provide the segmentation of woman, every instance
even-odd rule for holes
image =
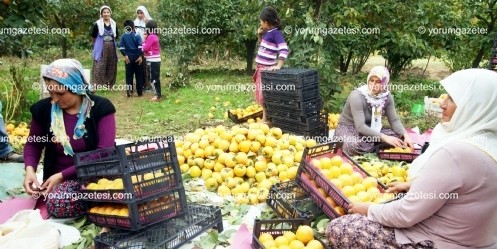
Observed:
[[[93,26],[92,33],[94,47],[93,50],[93,77],[92,84],[100,85],[104,85],[110,89],[116,82],[118,57],[117,56],[116,42],[118,35],[118,30],[115,22],[111,17],[111,9],[107,6],[102,6],[100,9],[100,19],[95,22]]]
[[[136,13],[137,17],[134,21],[135,28],[135,32],[141,36],[141,41],[145,41],[146,28],[146,24],[148,20],[152,20],[152,18],[149,13],[145,6],[140,6],[136,9]],[[144,78],[143,76],[144,82],[143,87],[151,89],[150,80],[150,67],[151,66],[147,65],[146,59],[143,59],[142,64],[143,68]]]
[[[374,151],[374,146],[380,142],[384,142],[396,147],[403,147],[407,146],[413,149],[413,145],[411,140],[402,123],[396,113],[393,97],[388,90],[389,76],[388,69],[382,66],[377,66],[372,68],[367,78],[367,84],[355,89],[348,97],[340,117],[334,136],[334,140],[343,142],[343,151],[350,155],[356,155]],[[386,116],[393,131],[382,127],[382,116]],[[401,135],[405,140],[398,139]]]
[[[53,62],[42,75],[45,81],[46,87],[50,94],[50,98],[43,99],[34,104],[31,108],[32,117],[29,137],[33,138],[25,144],[24,151],[25,168],[26,172],[24,183],[24,187],[27,193],[35,197],[41,195],[71,193],[77,191],[79,186],[76,180],[76,170],[73,157],[74,153],[88,151],[113,146],[116,134],[115,119],[115,108],[109,100],[88,93],[88,82],[84,77],[82,65],[75,59],[61,59]],[[79,215],[85,211],[81,201],[62,198],[52,199],[48,198],[47,207],[49,214],[58,217],[71,217]],[[43,173],[43,183],[38,182],[35,172],[44,150]]]
[[[401,199],[385,204],[352,203],[349,207],[349,215],[331,221],[326,232],[331,242],[338,248],[476,248],[497,248],[497,200],[494,196],[497,190],[497,126],[497,73],[482,69],[469,69],[456,72],[440,82],[450,96],[441,105],[443,117],[432,133],[432,138],[429,149],[414,161],[412,167],[416,177],[402,188],[393,190],[408,190],[407,194]]]

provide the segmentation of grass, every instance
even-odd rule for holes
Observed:
[[[171,62],[163,59],[161,66],[161,72],[162,92],[165,99],[161,102],[151,102],[152,93],[145,93],[143,97],[126,97],[125,91],[100,91],[96,94],[110,99],[116,108],[117,138],[129,138],[138,139],[145,136],[181,135],[199,128],[217,124],[232,125],[232,121],[224,119],[225,109],[243,107],[253,102],[253,92],[247,91],[233,91],[233,86],[252,85],[252,77],[244,74],[242,68],[232,66],[228,69],[195,68],[192,77],[192,86],[174,90],[168,89],[168,82],[172,79],[167,77],[172,70],[173,66]],[[9,70],[11,65],[22,65],[22,60],[15,58],[4,58],[0,59],[4,63],[0,67],[0,91],[8,95],[12,87]],[[25,82],[31,87],[32,82],[39,82],[40,64],[47,64],[51,62],[38,59],[26,59]],[[80,52],[77,57],[85,68],[92,68],[91,52]],[[118,66],[117,85],[125,85],[124,65],[121,60]],[[29,122],[30,116],[29,110],[25,110],[14,120],[7,120],[7,122]],[[38,98],[39,90],[31,89],[26,95],[33,104]],[[209,119],[208,115],[211,107],[215,107],[217,111],[210,111],[215,115],[215,119]],[[230,106],[224,107],[225,102],[229,102]]]
[[[152,93],[145,93],[143,97],[126,97],[125,91],[101,91],[96,94],[109,98],[116,107],[117,138],[138,139],[145,136],[183,135],[196,129],[219,124],[228,125],[234,125],[231,121],[223,118],[227,108],[243,108],[253,102],[254,96],[253,91],[246,88],[252,85],[252,77],[244,73],[244,64],[239,61],[203,61],[197,65],[192,67],[192,75],[191,86],[175,90],[168,89],[168,85],[172,78],[167,76],[171,75],[174,67],[171,61],[164,57],[161,66],[161,74],[162,90],[164,98],[163,102],[151,102]],[[9,71],[11,65],[22,66],[25,61],[25,83],[30,85],[34,82],[39,82],[40,64],[49,64],[54,55],[44,57],[30,58],[24,61],[17,58],[0,58],[3,63],[0,67],[0,89],[7,97],[11,88],[12,82]],[[405,125],[409,127],[419,126],[423,129],[433,127],[436,122],[429,118],[423,119],[404,113],[410,111],[410,103],[421,97],[416,95],[421,93],[396,94],[396,104],[399,112],[404,112],[402,119]],[[341,79],[343,90],[337,97],[337,103],[343,105],[348,95],[353,88],[366,77],[365,73],[353,76],[346,76]],[[92,68],[91,51],[77,51],[72,53],[73,57],[78,59],[85,68]],[[125,74],[124,65],[121,60],[118,65],[117,85],[125,85]],[[8,122],[29,122],[31,116],[28,109],[15,116],[17,120],[8,120]],[[32,89],[27,92],[25,97],[30,105],[38,99],[39,90]],[[211,111],[215,116],[214,120],[208,118],[209,110],[214,106],[216,111]],[[411,80],[404,80],[400,79],[398,83],[416,83]],[[230,102],[229,106],[224,106],[225,102]]]

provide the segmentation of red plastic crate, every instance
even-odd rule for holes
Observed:
[[[120,177],[111,176],[109,180],[121,179],[124,185],[122,189],[95,190],[85,188],[91,183],[96,183],[102,177],[83,177],[78,179],[81,185],[82,200],[88,201],[128,203],[128,202],[141,200],[175,188],[181,186],[182,180],[179,170],[175,169],[173,165],[167,165],[167,166],[150,172],[132,173],[125,173]]]
[[[129,216],[123,216],[103,214],[94,213],[90,211],[87,214],[89,220],[97,225],[105,227],[110,227],[134,231],[144,228],[167,219],[175,217],[182,214],[187,211],[186,195],[183,187],[180,187],[155,197],[142,201],[136,201],[125,204],[128,208]],[[90,207],[90,209],[97,206],[103,206],[102,203],[93,202]]]
[[[337,212],[333,208],[318,191],[315,186],[311,183],[311,179],[315,182],[318,187],[323,189],[336,203],[337,205],[343,207],[347,211],[350,202],[340,189],[324,176],[319,169],[312,165],[311,160],[326,157],[330,158],[337,155],[342,157],[343,161],[351,164],[355,172],[360,173],[364,178],[370,175],[351,158],[347,154],[342,152],[341,148],[344,143],[338,142],[332,142],[311,147],[304,150],[303,158],[297,174],[297,181],[308,194],[317,202],[319,201],[318,205],[321,205],[328,208],[322,210],[331,218],[335,218],[339,216]],[[378,182],[378,188],[382,193],[387,188],[382,183]]]
[[[421,154],[421,150],[415,150],[414,153],[410,153],[392,152],[385,152],[384,150],[388,149],[393,148],[393,147],[387,144],[382,144],[376,148],[376,152],[378,156],[380,159],[391,160],[402,161],[411,162],[415,159]]]

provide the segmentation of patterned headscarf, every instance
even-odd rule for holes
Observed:
[[[100,16],[99,20],[96,21],[100,37],[104,35],[104,22],[102,13],[104,9],[108,9],[111,15],[112,13],[112,11],[110,7],[105,5],[101,7],[99,12]],[[111,18],[110,17],[110,22],[111,26],[112,34],[115,39],[116,36],[116,22]]]
[[[373,130],[380,131],[382,127],[381,119],[382,117],[382,112],[387,100],[390,93],[387,88],[389,82],[390,76],[389,72],[387,68],[383,66],[374,66],[371,70],[367,78],[366,84],[358,88],[359,91],[364,97],[371,108],[372,116],[371,124],[370,126]],[[372,76],[378,77],[381,81],[382,88],[387,90],[374,95],[373,96],[372,90],[369,86],[369,81]]]
[[[87,132],[84,123],[86,118],[90,117],[90,112],[93,102],[88,96],[89,88],[88,80],[85,78],[83,68],[80,62],[74,59],[60,59],[51,63],[47,68],[43,74],[43,78],[54,80],[65,87],[70,91],[75,94],[83,96],[83,100],[78,115],[78,119],[74,131],[73,139],[80,139]],[[52,102],[51,115],[51,125],[50,129],[53,133],[57,140],[63,146],[65,155],[74,155],[70,141],[66,133],[63,116],[63,111],[57,103]]]

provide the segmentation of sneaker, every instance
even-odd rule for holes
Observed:
[[[0,160],[3,161],[15,162],[20,163],[24,163],[24,159],[23,156],[14,152],[12,152],[7,155],[3,157],[0,157]]]

